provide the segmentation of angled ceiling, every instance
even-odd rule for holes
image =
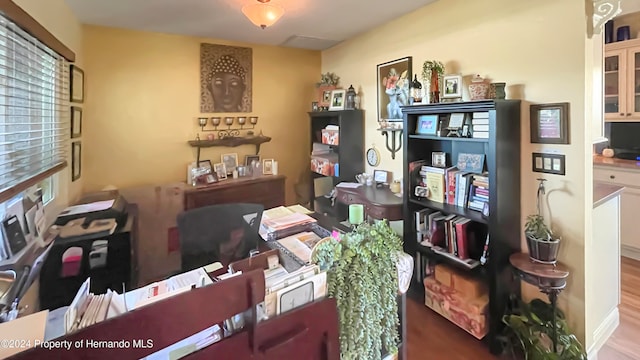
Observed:
[[[241,12],[242,6],[258,0],[65,0],[82,23],[120,28],[214,38],[243,42],[301,48],[316,50],[324,50],[340,42],[376,27],[400,16],[411,12],[437,0],[398,0],[391,2],[384,0],[271,0],[273,4],[278,4],[285,8],[285,12],[281,19],[271,27],[263,30],[252,24]]]

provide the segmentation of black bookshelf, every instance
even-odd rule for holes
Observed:
[[[521,153],[520,142],[521,102],[517,100],[485,100],[481,101],[429,104],[403,107],[404,123],[404,177],[404,251],[415,256],[424,255],[436,263],[445,263],[474,275],[481,274],[478,278],[487,283],[489,291],[489,332],[485,339],[493,353],[499,353],[502,347],[497,337],[503,329],[501,320],[505,312],[510,294],[519,295],[519,282],[513,280],[509,266],[509,255],[520,250],[521,229],[520,224],[520,161]],[[458,153],[479,153],[485,155],[485,169],[488,173],[489,183],[489,215],[485,216],[480,212],[463,207],[436,202],[414,196],[413,191],[412,177],[409,173],[409,164],[414,161],[424,160],[431,164],[431,153],[435,151],[447,152],[447,166],[455,166]],[[414,212],[424,208],[431,208],[446,214],[454,214],[468,218],[485,226],[490,237],[489,250],[489,259],[486,264],[469,270],[452,260],[417,242],[415,219]],[[473,113],[476,112],[489,112],[489,138],[479,138],[441,137],[433,135],[415,135],[417,120],[420,115],[439,115],[441,122],[446,120],[451,113]],[[413,294],[424,294],[422,279],[415,279],[412,284]]]
[[[355,175],[364,172],[364,112],[361,110],[342,110],[340,111],[329,111],[309,112],[310,126],[310,149],[312,149],[314,143],[321,143],[321,130],[328,125],[335,125],[339,126],[339,145],[334,145],[330,146],[333,152],[338,154],[339,172],[338,176],[331,176],[333,185],[343,182],[351,182],[355,181]],[[329,216],[336,217],[340,211],[336,208],[331,206],[331,202],[323,196],[314,194],[314,179],[326,176],[310,171],[310,205],[311,209],[318,212]]]

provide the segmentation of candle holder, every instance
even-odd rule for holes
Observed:
[[[249,117],[249,125],[247,125],[247,116],[240,116],[238,117],[217,117],[212,117],[210,118],[212,128],[207,129],[207,118],[203,117],[199,117],[198,120],[202,132],[218,132],[218,138],[220,139],[237,137],[241,137],[241,131],[254,129],[259,117],[255,116]],[[223,122],[227,129],[219,129],[219,127]],[[250,131],[247,131],[246,136],[248,136]],[[237,123],[237,125],[233,125]]]

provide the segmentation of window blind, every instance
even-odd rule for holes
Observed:
[[[35,177],[51,174],[52,170],[62,168],[66,163],[68,141],[70,135],[69,84],[69,63],[62,57],[0,14],[0,194],[22,184],[33,181]]]

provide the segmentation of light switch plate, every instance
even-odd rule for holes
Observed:
[[[565,155],[561,154],[541,153],[537,153],[533,152],[532,155],[532,171],[537,172],[554,174],[561,175],[565,175]]]

